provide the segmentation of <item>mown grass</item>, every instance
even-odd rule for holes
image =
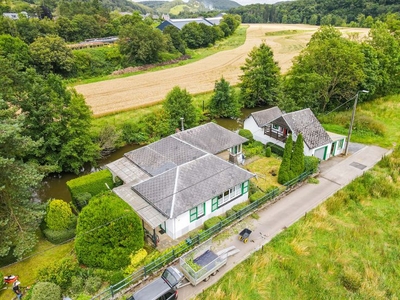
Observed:
[[[246,32],[249,25],[240,25],[236,30],[233,35],[223,40],[218,41],[215,45],[206,48],[194,49],[188,49],[186,54],[191,56],[190,59],[181,61],[177,63],[164,66],[160,66],[152,68],[149,70],[123,74],[119,75],[110,75],[94,77],[86,79],[68,80],[68,84],[72,86],[91,83],[108,80],[127,77],[140,74],[147,72],[152,72],[171,68],[188,64],[192,63],[205,58],[218,52],[233,49],[243,45],[246,39]]]
[[[262,157],[257,159],[253,162],[246,165],[245,164],[245,168],[251,172],[257,175],[257,177],[250,179],[254,184],[263,191],[265,191],[269,188],[274,187],[282,187],[277,181],[277,176],[279,169],[280,164],[282,160],[272,156],[270,157]],[[271,175],[273,171],[277,175],[275,176]]]
[[[386,158],[371,170],[337,193],[298,222],[273,239],[263,250],[258,252],[226,274],[219,282],[199,295],[196,299],[336,299],[398,299],[400,292],[398,263],[400,250],[400,219],[398,215],[400,208],[400,146],[392,155]]]
[[[400,120],[400,95],[395,95],[378,99],[370,102],[366,102],[359,105],[357,107],[353,129],[351,137],[351,142],[356,142],[366,144],[372,144],[387,148],[392,148],[394,144],[399,144],[400,140],[400,132],[399,128]],[[351,117],[351,111],[335,113],[325,116],[320,116],[319,118],[324,128],[329,131],[344,135],[348,135],[348,130]]]
[[[31,257],[23,260],[20,262],[4,267],[0,268],[1,272],[5,275],[18,275],[22,286],[25,287],[34,284],[37,276],[37,271],[45,266],[61,260],[61,259],[70,255],[73,249],[74,242],[73,241],[60,245],[53,245],[42,237],[41,237],[38,244],[35,248]],[[0,299],[11,299],[15,295],[12,291],[12,286],[9,284],[7,290],[0,291]]]

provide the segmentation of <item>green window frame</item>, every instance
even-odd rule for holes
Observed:
[[[339,141],[338,149],[341,150],[339,149],[343,149],[344,143],[344,139],[343,139]]]
[[[212,201],[211,210],[212,212],[216,211],[219,207],[218,206],[218,197],[214,197],[213,199],[212,197]]]
[[[205,215],[205,203],[203,203],[198,206],[190,210],[190,222],[196,221],[197,220]],[[199,207],[201,207],[202,205],[202,212],[200,211],[199,213]]]
[[[246,181],[242,183],[242,195],[248,192],[248,186],[249,182],[247,181]]]

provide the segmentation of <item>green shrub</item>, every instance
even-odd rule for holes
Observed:
[[[102,281],[100,277],[94,276],[88,277],[85,283],[85,291],[90,294],[93,294],[99,290],[102,284]]]
[[[53,263],[43,268],[39,269],[38,274],[37,280],[45,282],[51,282],[61,287],[62,291],[66,291],[70,287],[71,283],[71,277],[79,275],[80,269],[78,263],[73,259],[69,257]]]
[[[73,203],[75,204],[76,208],[80,210],[88,204],[90,199],[92,198],[92,195],[90,193],[86,192],[79,194],[74,198],[73,199]]]
[[[220,216],[216,216],[214,217],[213,217],[209,219],[204,222],[204,229],[206,230],[216,225],[223,220],[222,219]]]
[[[235,213],[236,212],[240,211],[247,206],[248,206],[249,203],[246,201],[247,202],[240,203],[233,206],[232,209]]]
[[[317,172],[320,161],[317,157],[311,156],[305,156],[304,159],[304,171],[308,172],[312,172],[313,173]]]
[[[272,151],[270,146],[267,146],[265,149],[265,156],[267,157],[271,157]]]
[[[266,144],[266,147],[270,147],[272,152],[281,157],[283,157],[284,152],[284,148],[281,147],[277,145],[270,142]]]
[[[227,211],[226,212],[226,217],[229,217],[235,214],[236,212],[231,209]]]
[[[258,141],[251,141],[253,142],[249,142],[245,147],[244,145],[244,150],[247,157],[252,157],[258,155],[262,156],[263,155],[265,154],[264,144]]]
[[[314,184],[318,184],[319,182],[319,180],[318,179],[313,177],[309,177],[307,181],[309,183]]]
[[[145,259],[147,255],[147,251],[144,249],[139,249],[139,250],[135,252],[130,255],[130,265],[126,268],[125,272],[126,274],[130,274],[134,272],[139,264]]]
[[[114,187],[112,175],[109,170],[106,169],[96,172],[73,179],[67,182],[67,185],[73,199],[76,199],[77,196],[84,193],[89,193],[93,196],[98,195],[98,194],[108,190],[108,186],[111,190]]]
[[[60,300],[61,298],[61,290],[59,286],[51,282],[39,282],[34,285],[31,296],[31,300]]]
[[[77,256],[80,262],[88,266],[102,268],[108,270],[113,270],[126,267],[130,261],[129,256],[132,252],[142,248],[144,243],[143,236],[143,229],[141,220],[129,205],[112,192],[108,192],[92,198],[87,206],[83,208],[79,216],[77,230],[77,235],[75,243],[75,248]]]
[[[49,201],[47,205],[46,212],[45,221],[48,228],[55,231],[60,230],[65,230],[71,228],[71,224],[73,221],[73,215],[70,204],[62,200],[54,199]]]
[[[72,276],[71,279],[71,284],[70,291],[74,294],[78,294],[82,292],[83,291],[83,287],[84,281],[82,277],[80,276]]]
[[[55,244],[59,244],[64,242],[74,237],[75,235],[75,228],[62,230],[53,230],[51,229],[47,228],[43,230],[43,233],[48,240],[52,243]]]
[[[249,197],[250,203],[252,203],[257,200],[264,196],[265,195],[264,193],[260,191],[257,191]]]
[[[244,144],[248,144],[250,142],[254,141],[254,139],[253,135],[251,131],[247,129],[240,129],[238,133],[239,133],[239,135],[249,140],[249,141]]]
[[[3,281],[4,276],[2,272],[0,270],[0,280],[1,278],[0,283],[0,290],[5,286],[4,279]]]

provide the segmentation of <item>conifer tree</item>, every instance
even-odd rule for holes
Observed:
[[[304,147],[302,134],[299,134],[295,143],[291,159],[291,165],[290,165],[293,178],[297,177],[304,172]]]
[[[293,146],[292,135],[289,135],[286,141],[283,157],[282,162],[279,169],[278,177],[278,181],[281,185],[287,182],[292,178],[291,173],[291,159]]]

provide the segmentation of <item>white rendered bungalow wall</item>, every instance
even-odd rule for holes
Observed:
[[[227,190],[222,194],[215,197],[184,213],[173,219],[168,219],[166,222],[166,232],[171,238],[176,239],[197,228],[203,225],[204,222],[212,217],[224,214],[235,205],[246,201],[248,198],[249,181],[245,182]]]

